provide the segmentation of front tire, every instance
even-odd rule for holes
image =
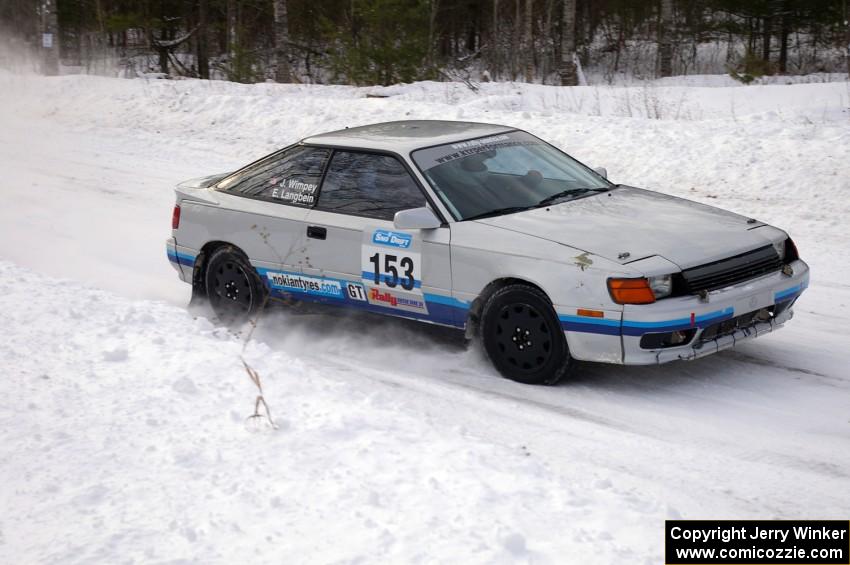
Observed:
[[[206,293],[210,304],[217,316],[226,323],[236,323],[248,320],[264,306],[266,298],[266,289],[261,279],[244,254],[234,246],[226,245],[215,250],[208,259],[205,277]]]
[[[528,285],[514,284],[498,289],[487,300],[481,313],[480,336],[487,355],[497,370],[506,378],[526,384],[555,384],[565,376],[572,364],[566,340],[558,318],[548,298],[539,290]]]

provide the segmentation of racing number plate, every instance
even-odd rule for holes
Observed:
[[[419,313],[427,313],[427,308],[422,295],[421,279],[423,268],[420,249],[422,244],[412,233],[380,228],[373,228],[364,230],[361,252],[362,283],[367,287],[367,298],[370,304]]]

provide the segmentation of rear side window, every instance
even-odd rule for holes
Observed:
[[[419,187],[402,164],[393,156],[345,151],[336,151],[328,168],[319,199],[318,208],[329,211],[392,220],[397,211],[425,206],[426,200]]]
[[[227,192],[252,197],[266,199],[287,204],[310,207],[315,204],[322,172],[330,153],[330,149],[296,146],[274,154],[234,174],[220,182],[217,188]]]

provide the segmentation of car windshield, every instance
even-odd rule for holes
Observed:
[[[468,220],[516,212],[560,202],[610,189],[614,186],[602,177],[560,151],[525,132],[516,131],[502,134],[418,150],[412,153],[412,158],[432,187],[457,220]]]

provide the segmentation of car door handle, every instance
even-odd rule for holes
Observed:
[[[310,238],[325,240],[327,236],[327,230],[325,227],[313,226],[307,226],[307,236]]]

